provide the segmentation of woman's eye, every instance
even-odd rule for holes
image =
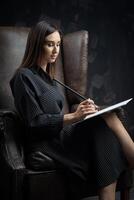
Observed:
[[[57,47],[61,46],[60,45],[60,44],[61,43],[57,44]]]
[[[51,43],[46,44],[49,46],[47,47],[50,47],[55,46]]]
[[[60,43],[56,44],[50,43],[45,44],[49,47],[52,47],[57,46],[55,47],[60,47]]]

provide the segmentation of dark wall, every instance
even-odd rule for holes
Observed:
[[[0,25],[9,26],[11,25],[16,26],[30,26],[39,20],[44,18],[48,18],[53,21],[56,21],[60,25],[64,32],[65,33],[85,29],[89,31],[89,72],[88,74],[89,78],[88,83],[89,89],[88,95],[93,98],[99,104],[111,104],[134,96],[134,47],[134,5],[128,0],[124,0],[120,1],[116,0],[62,0],[39,0],[37,1],[19,1],[15,3],[12,1],[6,1],[1,3],[0,10],[1,15],[0,20]],[[133,119],[134,121],[134,102],[131,102],[126,108],[130,117],[131,129],[134,130]]]

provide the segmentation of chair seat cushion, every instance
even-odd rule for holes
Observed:
[[[66,189],[67,191],[65,179],[62,172],[57,170],[52,170],[43,172],[41,171],[34,171],[28,170],[26,175],[24,179],[24,185],[23,183],[24,189],[24,199],[33,200],[41,199],[58,200],[62,200],[67,198],[65,198],[66,194]]]

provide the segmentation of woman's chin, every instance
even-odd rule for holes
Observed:
[[[50,63],[54,63],[56,60],[57,59],[52,59],[48,62]]]

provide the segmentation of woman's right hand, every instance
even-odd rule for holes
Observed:
[[[89,99],[82,101],[78,106],[74,114],[75,114],[75,117],[77,121],[78,121],[85,118],[86,116],[97,112],[99,109],[99,107],[95,104],[93,100]]]
[[[86,116],[96,112],[100,109],[99,108],[97,105],[96,106],[93,100],[89,99],[85,100],[79,104],[75,112],[69,113],[64,115],[64,125],[71,124],[80,120],[84,119]]]

